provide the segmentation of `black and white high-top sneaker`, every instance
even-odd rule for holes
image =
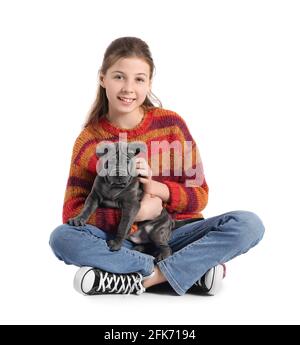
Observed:
[[[226,268],[225,264],[220,264],[218,265],[213,267],[204,274],[195,284],[199,289],[201,293],[202,292],[209,295],[215,295],[220,289],[222,285],[222,281],[226,274]]]
[[[142,294],[145,290],[142,284],[143,280],[152,276],[144,277],[139,273],[120,274],[110,273],[96,268],[83,266],[76,273],[74,279],[74,286],[75,290],[82,294],[87,295],[114,294]]]

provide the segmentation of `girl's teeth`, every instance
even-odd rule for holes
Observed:
[[[132,99],[128,99],[120,98],[121,100],[127,103],[130,103],[134,100]]]

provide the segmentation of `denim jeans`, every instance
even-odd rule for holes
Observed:
[[[169,283],[178,295],[182,295],[200,278],[211,268],[220,263],[224,263],[237,256],[246,252],[262,239],[264,232],[264,225],[256,214],[246,211],[232,211],[213,217],[194,222],[173,230],[169,243],[173,252],[171,256],[157,263],[161,271]],[[144,276],[150,275],[154,268],[154,257],[148,254],[138,252],[132,249],[134,245],[130,240],[124,240],[122,248],[118,251],[110,251],[106,241],[114,237],[113,236],[92,225],[88,225],[78,227],[64,224],[57,227],[52,233],[50,239],[50,245],[55,255],[66,263],[78,266],[90,266],[114,273],[122,273],[139,272]]]

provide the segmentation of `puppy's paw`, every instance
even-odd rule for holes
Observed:
[[[111,251],[116,251],[120,250],[120,249],[122,245],[122,241],[118,240],[111,240],[107,241],[107,243]]]
[[[172,254],[171,250],[167,250],[167,251],[162,252],[157,255],[155,261],[158,262],[165,259],[171,255]]]
[[[67,221],[67,225],[68,224],[72,226],[84,226],[86,224],[86,220],[83,218],[79,216],[77,217],[71,218]]]
[[[143,252],[141,253],[145,252],[145,246],[143,245],[135,245],[133,248],[133,250],[135,250],[139,252]]]

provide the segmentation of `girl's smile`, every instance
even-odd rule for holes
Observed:
[[[132,98],[118,97],[118,98],[122,104],[126,106],[129,106],[136,100]]]

